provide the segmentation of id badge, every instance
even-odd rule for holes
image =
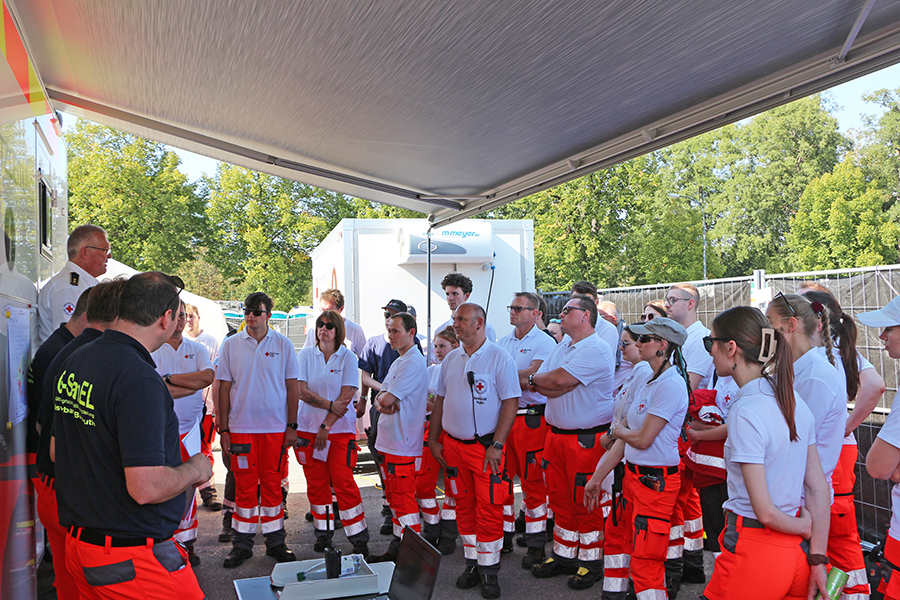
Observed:
[[[245,470],[249,468],[248,457],[244,455],[237,455],[237,461],[238,469],[242,469]]]

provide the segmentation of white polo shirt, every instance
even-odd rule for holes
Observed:
[[[617,349],[618,349],[621,336],[616,326],[612,324],[598,314],[595,329],[597,336],[609,346],[612,352],[614,364]]]
[[[728,500],[724,503],[723,507],[745,517],[756,518],[741,472],[741,464],[764,464],[769,494],[774,505],[783,512],[791,516],[795,516],[800,505],[805,475],[808,447],[816,443],[815,422],[805,402],[797,401],[794,417],[798,441],[791,443],[788,427],[775,399],[773,387],[763,378],[757,378],[740,389],[733,400],[729,415],[728,434],[724,447],[727,475]]]
[[[727,422],[730,408],[733,400],[740,388],[731,376],[718,378],[714,387],[716,391],[716,404],[722,414],[725,421]]]
[[[414,346],[393,362],[382,384],[382,392],[388,392],[397,398],[399,410],[393,414],[381,414],[378,421],[378,431],[376,443],[376,449],[384,453],[401,456],[416,457],[422,454],[428,387],[428,374],[425,357]]]
[[[537,326],[533,326],[520,341],[516,336],[515,329],[509,334],[500,339],[497,344],[512,356],[518,371],[528,369],[533,361],[546,361],[550,354],[557,345],[554,340],[545,334]],[[528,390],[522,390],[519,402],[519,407],[524,408],[531,405],[545,404],[547,400],[545,396]]]
[[[650,447],[642,450],[625,444],[625,460],[630,463],[643,466],[664,467],[679,465],[678,441],[688,407],[688,399],[687,384],[676,367],[671,366],[655,380],[648,381],[642,385],[639,378],[631,388],[630,406],[627,415],[628,429],[637,431],[641,428],[647,415],[654,415],[666,421],[665,425],[653,441]]]
[[[701,374],[701,380],[698,389],[709,389],[714,369],[712,357],[705,349],[702,338],[710,335],[710,331],[698,320],[687,328],[687,340],[681,349],[686,363],[688,373]]]
[[[62,324],[68,322],[71,317],[78,299],[85,290],[96,285],[99,281],[89,274],[82,268],[71,261],[67,261],[64,267],[41,287],[38,298],[39,334],[41,344]]]
[[[844,434],[848,414],[846,406],[846,393],[837,369],[828,362],[827,358],[813,348],[794,361],[794,388],[796,395],[804,399],[814,417],[815,421],[817,447],[824,472],[831,488],[832,475],[839,459],[843,444]]]
[[[900,404],[898,395],[892,403],[891,412],[888,416],[877,437],[897,448],[900,448]],[[892,484],[891,492],[892,514],[888,534],[896,540],[900,541],[900,485],[896,484]]]
[[[317,345],[300,350],[296,357],[299,370],[298,380],[306,383],[309,390],[330,401],[337,401],[343,387],[358,388],[358,359],[350,350],[342,345],[326,362],[323,354]],[[298,430],[310,433],[317,433],[328,412],[325,408],[314,407],[300,400],[297,418]],[[356,433],[356,418],[352,404],[345,414],[332,425],[331,433]]]
[[[345,340],[349,341],[350,345],[350,350],[357,356],[361,356],[366,343],[367,339],[361,326],[344,317],[345,333]],[[304,344],[304,348],[311,347],[316,345],[315,332],[315,323],[318,317],[310,317],[307,322],[308,331],[306,340]]]
[[[164,343],[161,347],[150,355],[156,365],[156,371],[162,376],[173,374],[181,374],[207,370],[214,371],[214,367],[204,346],[196,341],[183,337],[177,350],[168,343]],[[204,404],[203,393],[202,389],[187,396],[174,399],[174,409],[179,421],[179,435],[188,433],[201,416]]]
[[[207,349],[210,359],[213,360],[216,358],[220,344],[220,341],[213,335],[205,331],[202,331],[196,338],[192,338],[193,340],[202,344]],[[186,333],[184,337],[189,339]]]
[[[631,367],[627,372],[627,377],[614,394],[613,423],[620,423],[628,425],[627,415],[630,408],[633,397],[633,392],[632,388],[645,386],[648,379],[652,377],[653,371],[650,365],[645,361],[641,361]],[[629,361],[623,361],[622,365],[626,364],[631,365]],[[621,366],[617,374],[622,371]]]
[[[839,341],[836,341],[832,350],[835,361],[835,366],[838,371],[841,384],[841,396],[849,400],[847,389],[846,374],[841,355],[838,345]],[[874,365],[864,357],[857,351],[857,369],[860,374],[864,371],[870,369],[874,369]],[[843,445],[858,445],[853,430],[844,438]],[[817,347],[815,348],[827,361],[827,355],[824,347]]]
[[[231,406],[228,421],[229,431],[236,433],[269,433],[284,432],[288,421],[286,380],[298,378],[298,368],[293,346],[289,338],[268,327],[266,336],[259,343],[244,330],[224,340],[219,351],[216,379],[232,382],[230,397]]]
[[[449,434],[457,439],[468,440],[494,432],[498,423],[501,401],[510,398],[520,398],[521,391],[515,364],[509,354],[488,339],[471,357],[465,353],[462,346],[451,351],[443,361],[436,391],[438,395],[444,397],[441,427]],[[474,373],[474,383],[470,386],[467,376],[468,371]]]
[[[548,399],[545,415],[548,424],[563,429],[588,429],[612,422],[613,400],[614,360],[612,350],[596,334],[592,334],[575,344],[567,337],[554,348],[550,356],[540,367],[539,372],[548,372],[561,367],[581,383],[574,389],[556,398]]]

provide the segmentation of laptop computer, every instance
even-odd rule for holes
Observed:
[[[431,600],[436,583],[438,571],[442,557],[441,553],[410,528],[405,527],[388,593],[375,596],[369,595],[354,596],[346,600]]]

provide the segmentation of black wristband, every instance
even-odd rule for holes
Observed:
[[[220,429],[218,432],[220,435],[224,433],[228,433],[230,432],[229,429]]]
[[[809,554],[807,558],[808,558],[808,564],[813,566],[821,564],[825,565],[830,563],[828,556],[823,554]]]

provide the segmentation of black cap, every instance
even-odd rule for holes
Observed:
[[[407,312],[408,308],[406,304],[400,300],[392,299],[387,305],[382,307],[382,309],[387,310],[392,310],[398,312]]]

